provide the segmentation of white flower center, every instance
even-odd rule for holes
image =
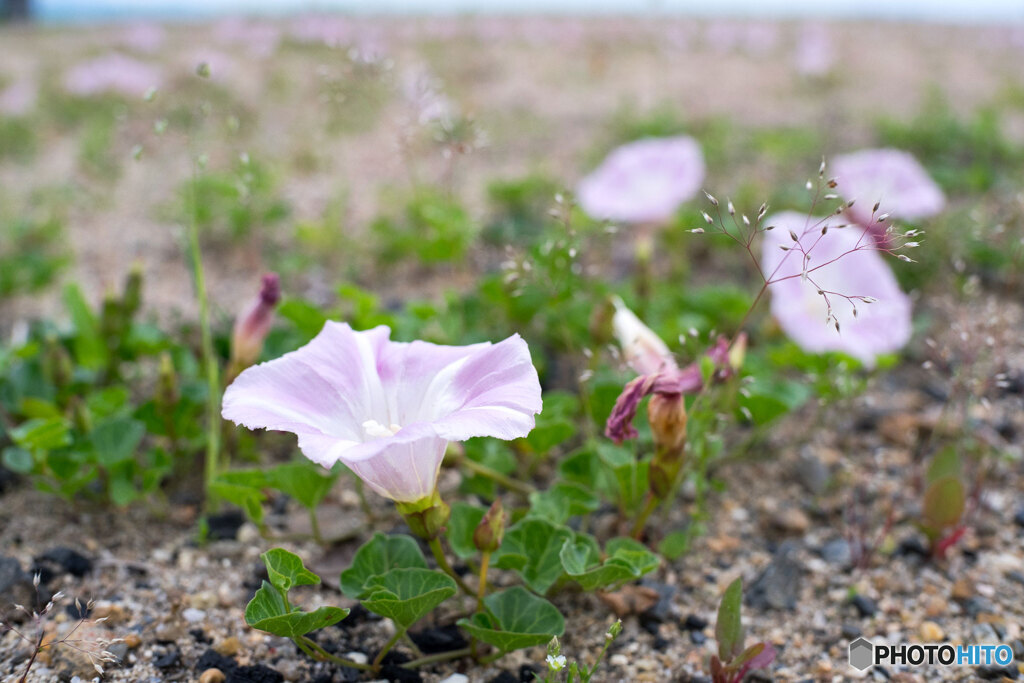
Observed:
[[[371,419],[363,422],[362,427],[367,437],[373,439],[389,437],[397,433],[401,429],[401,425],[393,424],[388,427],[375,420]]]

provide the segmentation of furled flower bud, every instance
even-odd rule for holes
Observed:
[[[163,352],[160,356],[157,389],[155,400],[157,406],[164,412],[172,412],[178,400],[179,395],[177,377],[171,355],[167,352]]]
[[[657,449],[676,450],[685,445],[687,418],[684,396],[680,394],[666,394],[654,393],[648,403],[648,417]]]
[[[733,372],[739,372],[744,364],[748,338],[745,332],[740,332],[730,348],[728,354],[729,366]]]
[[[43,367],[46,374],[60,392],[69,387],[73,378],[73,364],[70,354],[61,342],[54,336],[47,336],[45,343],[45,354],[43,358]]]
[[[254,364],[258,359],[262,351],[264,341],[272,326],[274,310],[281,297],[279,277],[274,273],[269,273],[263,276],[260,294],[236,320],[232,337],[232,375],[236,375],[244,369]]]
[[[500,499],[496,499],[482,519],[473,534],[473,542],[476,548],[482,552],[495,552],[501,544],[506,522],[506,515]]]
[[[440,498],[440,494],[435,490],[432,496],[419,501],[408,503],[396,502],[396,507],[403,516],[412,533],[426,540],[430,541],[438,537],[443,531],[450,517],[451,511],[449,506]]]
[[[612,321],[613,331],[621,346],[627,364],[637,373],[643,375],[656,373],[662,370],[677,367],[666,344],[629,309],[625,306],[621,299],[615,298],[614,303],[616,309]]]

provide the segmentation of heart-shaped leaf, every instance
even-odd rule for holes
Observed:
[[[301,559],[297,555],[281,548],[274,548],[260,555],[266,566],[270,583],[285,593],[295,586],[320,584],[321,580],[319,576],[305,568]]]
[[[540,594],[544,594],[563,575],[563,569],[559,554],[566,542],[574,538],[574,533],[566,527],[556,526],[545,520],[529,518],[520,521],[508,529],[501,546],[493,559],[494,567],[517,571],[531,589]]]
[[[470,618],[459,619],[458,624],[471,635],[503,652],[546,644],[554,636],[562,635],[564,631],[564,619],[559,611],[548,601],[533,594],[519,586],[487,596],[484,600],[486,611],[475,614]]]
[[[262,586],[247,605],[245,613],[246,624],[256,629],[280,636],[295,639],[312,631],[332,625],[344,619],[349,613],[349,609],[327,606],[321,607],[311,613],[298,610],[289,611],[280,591],[265,580]]]
[[[118,464],[132,459],[145,434],[145,425],[140,421],[127,418],[112,418],[104,421],[97,425],[90,436],[98,463],[108,469]]]
[[[457,587],[453,579],[442,572],[419,568],[398,568],[370,578],[365,587],[368,597],[362,600],[364,607],[375,613],[393,620],[400,628],[406,629],[435,608],[440,603],[456,594]]]
[[[447,535],[452,551],[461,559],[466,559],[475,556],[478,552],[473,540],[473,535],[487,510],[483,508],[462,502],[456,502],[451,507],[451,515],[447,525]]]
[[[607,558],[601,563],[595,540],[578,534],[575,540],[566,542],[560,553],[560,559],[567,574],[588,591],[611,586],[617,586],[636,579],[657,568],[660,562],[659,558],[640,543],[628,538],[611,539],[606,546]]]
[[[426,569],[427,564],[419,547],[414,539],[405,535],[395,535],[389,536],[378,533],[358,549],[349,568],[340,574],[340,582],[343,593],[348,597],[354,599],[363,598],[366,592],[365,588],[370,579],[398,568],[417,568]]]
[[[563,524],[572,517],[592,512],[600,506],[600,500],[593,493],[583,486],[572,482],[560,481],[544,491],[530,493],[530,502],[531,506],[528,516],[545,519],[555,524]]]
[[[307,461],[282,464],[266,472],[266,481],[269,486],[280,491],[294,499],[308,509],[316,508],[331,489],[337,476]]]

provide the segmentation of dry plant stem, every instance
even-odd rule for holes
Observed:
[[[636,520],[631,533],[632,538],[639,540],[642,536],[647,521],[658,505],[660,500],[648,490],[645,506]]]
[[[38,655],[42,648],[42,644],[44,637],[44,632],[40,628],[40,632],[31,656],[19,682],[20,683],[26,683],[27,677]]]
[[[220,386],[211,330],[209,305],[198,233],[198,223],[197,170],[193,170],[193,176],[191,198],[193,211],[188,231],[188,239],[197,300],[199,305],[199,316],[202,354],[208,390],[205,477],[206,492],[205,506],[207,513],[213,509],[214,501],[210,493],[210,487],[219,470],[220,428]]]
[[[445,556],[438,537],[427,542],[440,569],[450,576],[464,593],[472,597],[476,597],[476,595],[462,579],[452,568]]]
[[[485,465],[476,462],[468,458],[461,459],[461,465],[472,472],[479,475],[489,478],[508,489],[524,495],[528,495],[534,492],[535,488],[531,485],[526,483],[517,481]]]

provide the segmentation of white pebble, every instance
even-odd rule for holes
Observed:
[[[626,655],[619,653],[612,655],[609,661],[612,666],[621,667],[626,667],[630,661]]]
[[[200,609],[194,608],[187,608],[181,613],[185,620],[191,623],[196,623],[206,619],[206,612]]]
[[[368,656],[362,652],[355,651],[344,654],[344,657],[354,662],[361,664],[367,664],[369,660]]]
[[[459,673],[455,673],[444,679],[439,683],[468,683],[469,681],[468,677],[464,675]]]

